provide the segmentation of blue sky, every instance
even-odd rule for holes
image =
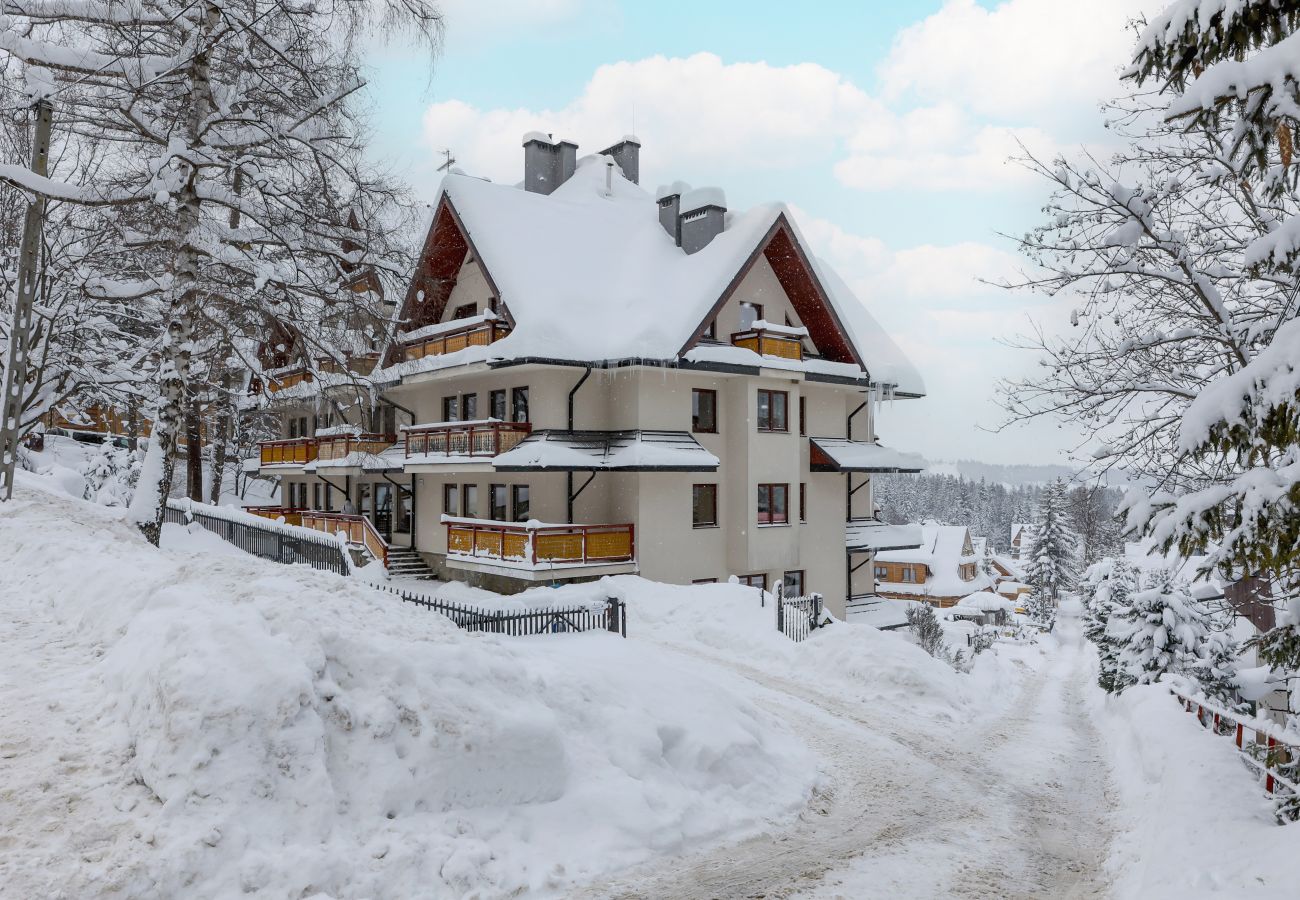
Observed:
[[[1037,154],[1107,148],[1097,104],[1119,90],[1115,73],[1129,49],[1124,23],[1145,4],[1140,0],[917,0],[855,3],[621,2],[614,0],[446,0],[446,48],[434,62],[398,45],[373,54],[370,87],[377,152],[426,199],[436,190],[439,148],[450,147],[464,170],[511,182],[521,177],[523,131],[539,129],[579,142],[581,152],[595,152],[634,129],[642,141],[642,182],[647,188],[674,179],[723,187],[733,210],[776,199],[791,204],[816,253],[832,263],[923,371],[931,392],[926,400],[897,405],[882,419],[881,439],[936,459],[970,457],[1001,462],[1061,462],[1073,435],[1048,423],[1001,436],[987,432],[1001,417],[991,398],[995,379],[1026,371],[1032,360],[997,343],[1026,330],[1029,314],[1059,328],[1068,315],[1068,302],[992,289],[979,282],[1015,274],[1014,246],[997,233],[1020,233],[1035,224],[1045,189],[1005,160],[1020,140]]]

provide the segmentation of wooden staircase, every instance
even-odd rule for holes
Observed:
[[[389,546],[387,552],[387,570],[390,577],[430,580],[434,578],[434,572],[415,551],[406,547]]]

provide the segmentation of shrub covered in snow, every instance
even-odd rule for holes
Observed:
[[[1191,596],[1185,584],[1177,580],[1166,570],[1158,570],[1147,588],[1132,594],[1125,605],[1114,609],[1108,621],[1106,635],[1118,648],[1117,663],[1126,684],[1154,683],[1167,673],[1192,675],[1199,664],[1198,652],[1208,633],[1208,617],[1201,605]]]
[[[89,460],[83,471],[86,481],[84,498],[109,507],[125,507],[129,505],[141,470],[142,453],[117,446],[110,441],[105,441],[100,447],[99,452]]]

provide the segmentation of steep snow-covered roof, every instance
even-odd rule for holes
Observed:
[[[697,252],[687,255],[660,226],[655,198],[614,169],[608,190],[606,167],[598,156],[579,160],[576,173],[547,196],[453,172],[444,178],[438,200],[449,200],[515,324],[513,332],[491,346],[490,357],[504,359],[534,357],[580,361],[624,359],[674,359],[768,233],[783,216],[802,248],[808,247],[784,204],[761,205],[743,213],[728,212],[724,231]],[[824,263],[813,262],[815,274],[874,382],[897,385],[902,394],[921,394],[925,389],[918,376],[859,301]]]
[[[932,596],[957,596],[992,587],[993,579],[978,570],[972,580],[961,579],[960,564],[974,563],[977,559],[973,551],[967,555],[964,551],[968,529],[964,526],[945,526],[926,524],[921,527],[921,546],[916,549],[882,551],[875,555],[878,562],[925,564],[930,573],[924,585],[909,583],[880,583],[877,590],[893,592],[922,593]]]

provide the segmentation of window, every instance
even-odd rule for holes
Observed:
[[[717,394],[715,390],[701,389],[692,389],[692,431],[702,433],[717,433]]]
[[[874,573],[876,581],[887,581],[889,577],[889,569],[885,566],[878,565],[874,567]]]
[[[761,389],[757,393],[757,430],[767,432],[788,432],[787,412],[788,404],[788,394],[784,392]]]
[[[372,484],[368,482],[362,482],[358,487],[358,497],[357,512],[362,515],[369,515],[372,511]]]
[[[806,398],[802,396],[798,400],[799,433],[802,437],[807,435]]]
[[[476,518],[478,511],[478,493],[476,484],[464,484],[462,490],[462,498],[463,502],[462,511],[463,516],[470,518]]]
[[[459,407],[458,402],[458,397],[454,396],[442,397],[442,421],[447,422],[453,422],[458,420]]]
[[[461,514],[459,495],[459,486],[456,484],[445,484],[443,488],[444,499],[443,502],[443,511],[446,515],[453,516],[457,516]]]
[[[503,389],[490,391],[489,398],[489,417],[501,421],[507,421],[507,392]]]
[[[783,578],[783,595],[788,598],[804,596],[804,570],[784,571]]]
[[[788,496],[788,484],[759,484],[758,489],[758,516],[757,521],[759,525],[784,524],[788,522],[787,504]]]
[[[477,419],[477,394],[475,393],[461,395],[460,401],[461,421],[471,421]]]
[[[304,416],[289,419],[289,438],[312,437],[315,432],[309,432],[308,427],[308,418]]]
[[[902,581],[908,583],[916,583],[915,570],[912,566],[904,566],[902,569]]]
[[[704,578],[702,579],[693,579],[691,583],[694,585],[713,584],[717,583],[717,578]]]
[[[716,340],[717,338],[717,323],[715,318],[709,322],[701,336],[703,339]]]
[[[312,508],[317,510],[321,509],[321,489],[322,485],[319,483],[313,483],[312,488]]]
[[[526,386],[522,387],[512,388],[512,421],[523,423],[529,422],[529,388]]]
[[[713,484],[694,484],[693,489],[692,523],[694,528],[711,527],[718,525],[717,514],[717,486]]]
[[[455,320],[464,319],[472,317],[477,314],[477,304],[471,303],[462,304],[455,307],[452,317]]]
[[[489,519],[496,521],[505,521],[507,514],[507,487],[503,484],[492,484],[489,488]]]
[[[333,510],[332,487],[331,485],[327,483],[324,489],[324,510],[329,511]]]
[[[806,483],[800,483],[799,488],[799,519],[802,523],[807,521],[807,500]]]
[[[767,584],[767,579],[766,574],[755,574],[753,575],[746,575],[738,576],[738,583],[766,590]]]
[[[530,517],[530,490],[529,485],[512,485],[513,521],[518,522],[527,522]]]
[[[740,330],[744,331],[752,329],[755,322],[763,318],[763,309],[762,305],[746,302],[739,302],[740,322]]]

